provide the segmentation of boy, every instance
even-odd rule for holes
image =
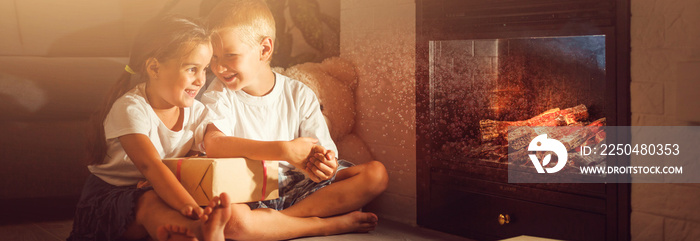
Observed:
[[[343,160],[338,161],[336,155],[337,151],[321,112],[319,103],[312,90],[300,82],[271,71],[270,60],[274,49],[275,23],[271,13],[263,1],[252,0],[222,1],[209,15],[207,21],[213,33],[212,41],[214,52],[211,63],[211,69],[217,77],[204,94],[201,102],[228,121],[228,130],[219,130],[214,124],[208,127],[205,143],[210,157],[222,157],[240,154],[240,150],[226,149],[237,144],[230,139],[219,137],[232,136],[262,141],[286,141],[301,137],[317,138],[318,142],[304,165],[296,164],[297,168],[285,162],[280,162],[280,198],[250,205],[254,208],[272,208],[292,217],[329,217],[358,210],[386,189],[388,178],[384,165],[376,161],[355,166]],[[264,152],[267,150],[248,150],[252,152]]]

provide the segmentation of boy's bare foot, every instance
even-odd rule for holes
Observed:
[[[378,218],[375,214],[367,212],[353,211],[353,212],[338,216],[327,218],[327,220],[336,223],[335,227],[328,231],[328,235],[344,233],[355,232],[368,232],[374,230],[378,222]]]
[[[205,241],[224,241],[224,228],[231,216],[231,203],[227,193],[222,193],[222,194],[211,199],[211,200],[204,213],[206,213],[199,218],[202,223],[202,235]]]
[[[158,241],[196,241],[198,240],[193,232],[186,227],[184,227],[173,225],[165,225],[157,228],[157,237]]]

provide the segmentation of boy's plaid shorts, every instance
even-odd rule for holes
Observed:
[[[322,188],[331,184],[335,179],[338,172],[343,169],[353,166],[355,165],[348,161],[342,160],[338,160],[338,166],[337,170],[332,177],[328,180],[316,183],[311,180],[306,178],[304,174],[293,169],[290,169],[283,173],[280,168],[280,184],[279,182],[280,190],[280,198],[271,200],[247,203],[252,209],[261,208],[271,208],[279,211],[287,208],[304,199],[309,195]]]

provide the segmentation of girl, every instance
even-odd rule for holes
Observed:
[[[191,150],[199,150],[205,127],[211,119],[204,106],[194,99],[205,81],[205,70],[212,56],[212,50],[209,33],[195,21],[184,17],[164,16],[148,22],[136,37],[130,52],[130,61],[121,77],[112,89],[105,106],[92,120],[95,133],[88,145],[92,145],[88,168],[92,174],[88,177],[78,204],[72,232],[68,240],[110,240],[155,238],[162,240],[174,238],[214,240],[224,240],[224,227],[230,217],[230,203],[226,194],[213,198],[209,206],[201,209],[162,162],[162,158],[185,156]],[[135,76],[146,81],[130,89],[130,82]],[[142,185],[148,179],[149,187]]]

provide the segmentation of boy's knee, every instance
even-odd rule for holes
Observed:
[[[244,204],[231,204],[231,216],[225,228],[225,235],[227,239],[241,240],[242,239],[250,239],[255,237],[254,230],[252,226],[251,219],[252,211],[248,205]]]
[[[387,187],[389,178],[385,166],[381,162],[375,161],[371,161],[366,163],[365,172],[365,176],[369,179],[370,185],[369,186],[374,194],[377,195],[381,194]]]

